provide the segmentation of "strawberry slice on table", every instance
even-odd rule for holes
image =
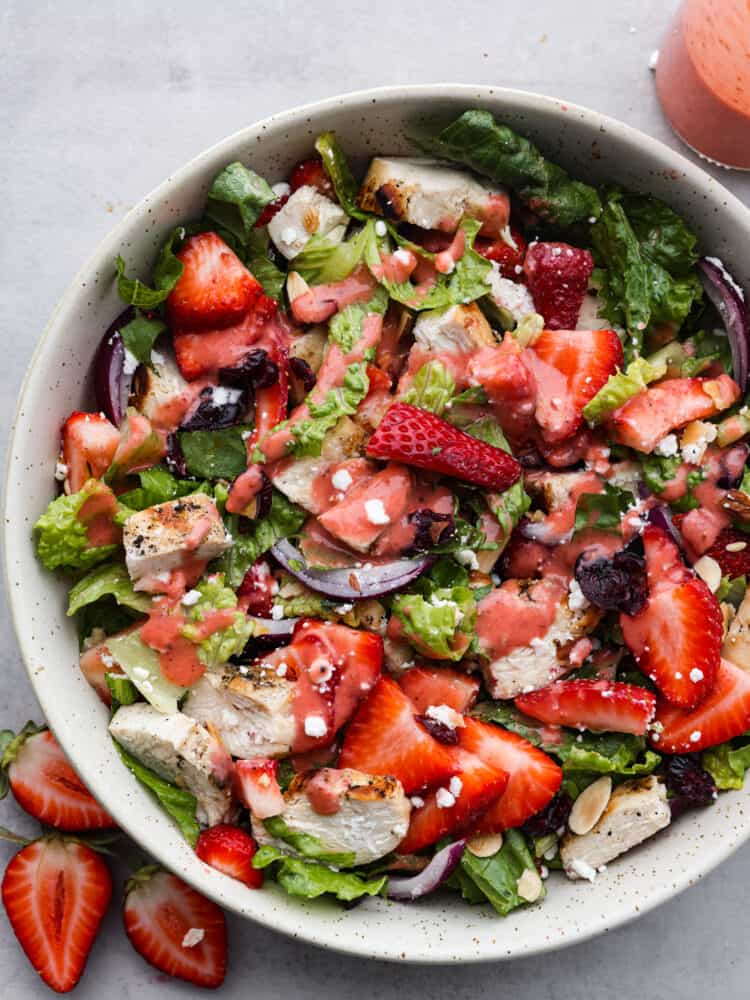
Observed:
[[[659,702],[651,737],[652,746],[659,751],[674,754],[693,753],[724,742],[745,733],[750,727],[750,673],[723,659],[718,669],[712,690],[698,706],[688,710],[664,701]]]
[[[284,799],[277,779],[278,761],[265,758],[237,760],[234,767],[235,792],[240,800],[257,819],[265,819],[281,813],[284,809]]]
[[[167,315],[171,326],[184,330],[207,330],[229,326],[238,322],[252,307],[262,293],[262,287],[226,243],[215,232],[205,232],[188,238],[175,256],[183,263],[183,272],[167,299]]]
[[[505,490],[519,479],[522,467],[510,454],[472,437],[431,413],[400,401],[389,408],[367,446],[367,453],[370,457],[399,462],[499,491]]]
[[[527,715],[546,723],[598,731],[610,731],[644,735],[656,709],[656,696],[641,686],[606,680],[583,679],[555,682],[544,688],[516,697],[515,706]]]
[[[434,843],[442,837],[459,832],[473,823],[489,805],[503,793],[508,783],[508,774],[504,770],[486,763],[475,755],[457,747],[451,750],[457,771],[445,787],[429,792],[425,797],[424,804],[412,810],[409,828],[398,848],[399,853],[408,854],[417,852]]]
[[[537,310],[543,316],[547,330],[571,330],[575,328],[594,264],[591,252],[564,243],[544,242],[534,242],[529,245],[524,262],[524,273]]]
[[[154,865],[141,869],[127,882],[124,909],[124,924],[127,935],[136,951],[149,963],[164,973],[187,981],[197,986],[212,988],[219,987],[225,978],[227,961],[227,935],[224,914],[218,906],[175,876]]]
[[[321,194],[333,200],[337,200],[332,183],[325,169],[322,159],[315,157],[297,163],[291,174],[289,182],[292,193],[305,185],[315,188]]]
[[[651,453],[663,438],[673,430],[679,428],[692,421],[712,417],[738,401],[741,393],[738,385],[726,373],[715,377],[699,377],[670,379],[649,387],[627,401],[610,416],[609,425],[618,443],[645,453]]]
[[[252,860],[257,850],[257,843],[246,831],[232,824],[219,824],[200,833],[195,849],[197,854],[201,859],[212,867],[252,888],[261,888],[263,884],[263,871],[252,868]]]
[[[405,671],[400,677],[398,682],[413,704],[418,714],[424,714],[430,706],[447,705],[455,711],[464,714],[475,704],[479,693],[480,683],[477,678],[463,672],[449,668],[435,668],[424,666],[416,666]]]
[[[583,408],[623,363],[623,353],[620,339],[614,331],[605,329],[593,330],[553,330],[545,329],[524,355],[536,379],[537,389],[535,417],[546,443],[554,445],[573,435],[583,424]]]
[[[719,564],[723,576],[731,578],[750,574],[750,536],[730,526],[721,530],[713,545],[709,548],[705,554],[711,557]]]
[[[465,727],[458,730],[460,747],[477,756],[492,767],[508,772],[509,778],[505,791],[495,803],[491,804],[472,829],[479,834],[494,833],[519,826],[546,806],[557,792],[562,781],[562,770],[549,756],[522,737],[494,724],[466,717]]]
[[[474,249],[485,258],[498,264],[500,276],[517,282],[521,280],[523,273],[523,266],[528,246],[519,231],[511,227],[510,232],[512,243],[502,238],[491,240],[479,237],[475,240]]]
[[[44,824],[66,831],[78,831],[116,827],[115,822],[93,797],[73,769],[54,736],[49,730],[39,731],[30,724],[6,747],[3,759],[7,771],[9,783],[18,804],[28,813]]]
[[[719,666],[723,634],[723,618],[719,603],[706,584],[682,563],[675,543],[662,530],[648,525],[643,534],[650,597],[646,606],[637,616],[619,615],[624,641],[633,654],[640,669],[655,682],[663,698],[683,708],[691,708],[700,703],[712,689]]]
[[[66,479],[71,493],[77,493],[88,479],[102,477],[111,464],[120,441],[120,433],[103,414],[74,411],[65,421],[62,431],[62,461],[67,468]]]
[[[394,680],[388,677],[382,676],[360,707],[347,729],[339,762],[341,768],[355,768],[370,774],[392,776],[399,780],[407,794],[429,787],[447,783],[458,769],[455,758],[447,747],[435,740],[416,719],[414,705]]]
[[[44,982],[57,992],[67,992],[73,989],[82,976],[88,956],[111,898],[112,884],[108,868],[99,855],[88,846],[54,836],[41,838],[27,845],[11,859],[2,881],[2,901],[14,932],[29,960]]]

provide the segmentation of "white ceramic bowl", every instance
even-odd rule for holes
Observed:
[[[468,962],[526,955],[577,942],[626,922],[686,888],[721,861],[750,835],[750,789],[721,796],[715,807],[686,816],[650,842],[615,863],[591,885],[552,878],[545,903],[499,918],[488,906],[472,907],[447,894],[408,905],[372,900],[348,912],[325,902],[301,903],[276,890],[251,891],[201,862],[147,793],[141,789],[116,756],[107,733],[107,712],[79,673],[76,631],[65,615],[68,587],[37,564],[30,539],[32,525],[51,498],[60,424],[71,409],[92,405],[90,371],[94,350],[104,330],[121,309],[113,282],[113,260],[121,251],[133,273],[145,274],[164,235],[174,224],[197,215],[212,177],[228,162],[240,158],[272,181],[286,177],[292,165],[309,154],[316,134],[334,128],[358,167],[374,152],[409,152],[405,128],[427,117],[450,118],[471,107],[484,107],[537,143],[576,176],[589,181],[611,180],[658,195],[683,214],[699,235],[703,251],[723,257],[747,287],[750,212],[705,172],[662,144],[625,125],[590,110],[545,97],[508,90],[459,85],[395,87],[356,93],[281,114],[243,129],[197,157],[145,198],[107,237],[65,292],[35,353],[23,385],[10,447],[6,486],[5,561],[12,613],[29,676],[49,723],[87,785],[121,825],[149,853],[220,904],[288,935],[358,955],[419,962]]]

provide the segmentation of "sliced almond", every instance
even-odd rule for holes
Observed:
[[[309,291],[309,286],[299,273],[295,271],[290,271],[287,277],[286,288],[289,301],[292,302],[297,298]]]
[[[543,891],[543,883],[539,874],[536,869],[526,868],[517,881],[517,891],[519,896],[527,902],[533,902],[537,900]]]
[[[496,834],[477,835],[467,840],[466,847],[469,852],[477,857],[484,858],[492,856],[498,852],[501,848],[503,843],[503,837],[502,833],[494,833]]]
[[[733,553],[739,552],[745,550],[747,546],[747,542],[743,541],[736,541],[730,543],[725,546],[725,551]]]
[[[722,575],[721,567],[716,560],[709,556],[705,555],[700,558],[694,563],[693,568],[697,574],[701,577],[713,594],[717,591],[721,583]]]
[[[587,834],[598,822],[605,810],[610,798],[612,790],[612,779],[608,776],[603,776],[587,787],[576,799],[571,810],[568,822],[569,829],[575,834],[580,835]]]

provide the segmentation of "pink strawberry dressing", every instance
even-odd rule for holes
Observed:
[[[303,323],[322,323],[346,306],[370,299],[378,283],[364,264],[352,274],[339,282],[314,286],[295,299],[291,305],[292,314],[297,321]]]
[[[566,586],[559,580],[548,578],[531,585],[529,593],[531,599],[521,596],[521,583],[514,579],[505,581],[502,586],[492,591],[479,603],[476,630],[482,652],[492,660],[500,659],[518,648],[530,645],[533,639],[541,638],[548,632],[554,621],[559,607],[567,592]]]

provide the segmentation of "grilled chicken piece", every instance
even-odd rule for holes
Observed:
[[[489,275],[490,283],[490,293],[496,305],[508,311],[517,323],[527,315],[535,312],[535,305],[529,289],[524,285],[504,277],[500,274],[497,262],[492,262],[492,270]]]
[[[317,374],[323,362],[328,344],[328,332],[325,326],[316,326],[292,340],[289,351],[290,357],[296,357],[306,362],[312,371]]]
[[[121,746],[144,765],[164,779],[193,794],[197,802],[197,818],[202,824],[210,826],[227,821],[233,814],[231,783],[233,766],[230,756],[220,742],[205,728],[182,713],[163,714],[147,704],[137,703],[119,708],[109,725],[109,732]]]
[[[567,592],[558,580],[543,580],[533,581],[509,580],[486,596],[479,604],[477,630],[480,640],[480,651],[486,656],[481,665],[487,687],[492,697],[505,700],[546,686],[578,666],[590,649],[590,644],[576,648],[579,641],[594,629],[602,614],[593,607],[571,609]],[[538,605],[553,603],[554,617],[546,632],[521,645],[512,645],[514,633],[526,628],[525,621],[535,626]]]
[[[442,352],[463,353],[482,347],[497,346],[497,342],[487,321],[478,305],[474,302],[467,305],[455,305],[442,309],[431,310],[420,313],[414,325],[413,332],[415,343],[424,349],[437,353]]]
[[[591,831],[582,835],[567,833],[562,842],[560,853],[565,872],[572,879],[586,878],[592,881],[598,869],[655,834],[670,823],[671,813],[667,800],[667,789],[654,775],[643,778],[627,781],[615,789],[601,817]]]
[[[197,493],[189,496],[157,505],[131,515],[125,522],[123,536],[128,571],[132,580],[137,581],[147,576],[152,577],[167,574],[193,560],[212,560],[231,547],[232,539],[226,531],[213,499],[203,493]]]
[[[314,187],[305,185],[297,189],[282,208],[269,222],[268,229],[271,238],[278,249],[288,260],[298,255],[313,235],[318,235],[333,243],[340,243],[344,238],[349,219],[345,211],[337,204],[317,191]]]
[[[397,221],[406,221],[422,228],[454,232],[464,215],[484,220],[483,235],[498,236],[507,225],[509,218],[509,199],[504,189],[494,188],[467,172],[456,169],[434,159],[417,157],[376,157],[371,162],[359,194],[359,204],[364,209]]]
[[[166,432],[171,432],[177,429],[189,413],[197,404],[204,382],[198,381],[191,384],[184,379],[170,349],[159,352],[153,351],[151,366],[139,365],[133,381],[133,391],[132,404],[156,427]]]
[[[722,657],[744,670],[750,671],[750,589],[746,594],[736,613],[732,619],[722,649]]]
[[[232,756],[245,759],[260,757],[280,757],[290,753],[295,735],[295,720],[293,709],[296,686],[295,681],[279,675],[276,669],[256,663],[248,666],[234,667],[227,665],[219,671],[209,671],[190,689],[183,708],[185,715],[202,723],[212,725],[226,748]]]
[[[328,851],[336,853],[354,853],[354,864],[365,864],[381,858],[393,850],[403,838],[408,828],[411,806],[399,781],[392,777],[372,776],[353,769],[325,769],[296,776],[284,794],[285,806],[282,817],[289,829],[316,837]],[[288,846],[273,839],[260,821],[253,818],[253,833],[260,844],[272,844],[289,852]]]

